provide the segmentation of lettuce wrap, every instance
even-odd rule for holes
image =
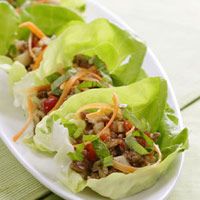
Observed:
[[[0,28],[1,26],[0,33],[0,55],[6,55],[7,53],[12,54],[15,50],[13,44],[16,39],[22,40],[26,40],[28,38],[29,30],[23,30],[18,27],[21,23],[28,21],[36,24],[46,35],[51,36],[57,33],[61,28],[65,27],[67,23],[71,21],[77,20],[83,21],[83,18],[69,8],[57,5],[45,4],[32,4],[26,7],[21,8],[18,14],[15,9],[7,2],[1,1],[0,4]],[[75,1],[74,4],[75,7]]]
[[[98,64],[100,69],[105,68],[107,76],[111,77],[114,86],[125,85],[141,79],[146,76],[141,67],[146,51],[146,47],[143,43],[132,37],[126,32],[117,27],[105,19],[98,19],[88,24],[78,21],[70,23],[68,25],[65,29],[55,40],[51,41],[44,53],[42,62],[41,63],[39,69],[26,76],[18,83],[14,87],[14,93],[16,105],[20,105],[25,108],[26,106],[22,100],[17,98],[20,96],[25,100],[26,94],[22,91],[26,88],[48,84],[50,83],[46,78],[59,71],[64,68],[68,68],[72,66],[74,56],[81,54],[86,56],[99,58]],[[22,85],[24,86],[20,93],[20,89]]]
[[[166,103],[167,93],[167,88],[166,81],[160,78],[147,78],[133,84],[116,88],[108,88],[95,90],[91,90],[72,96],[64,103],[60,109],[47,116],[37,125],[35,133],[36,133],[30,141],[33,148],[43,152],[56,154],[55,158],[60,157],[57,161],[63,167],[63,163],[65,163],[65,168],[57,175],[59,180],[74,192],[79,192],[88,187],[103,196],[113,199],[117,199],[129,196],[148,188],[155,184],[157,180],[168,168],[175,159],[180,151],[184,151],[188,146],[188,137],[187,128],[181,131],[177,129],[177,119],[171,109],[169,109]],[[69,145],[71,141],[69,138],[72,129],[71,125],[73,116],[75,112],[85,105],[93,103],[111,103],[113,92],[117,95],[121,104],[127,104],[129,112],[134,114],[137,119],[135,122],[141,127],[145,124],[149,131],[160,131],[161,136],[157,143],[162,154],[162,161],[155,165],[143,167],[132,173],[127,174],[116,172],[109,175],[103,178],[98,179],[92,178],[84,180],[81,175],[73,170],[69,167],[70,163],[69,154],[73,149],[72,145]],[[59,146],[56,138],[57,133],[53,127],[55,123],[61,124],[66,131],[65,139],[62,140],[58,137],[61,142]],[[77,134],[78,129],[73,129]],[[62,146],[67,143],[67,148]],[[80,123],[77,128],[82,126]]]
[[[82,23],[81,22],[73,23],[67,27],[59,37],[54,41],[51,44],[44,55],[43,61],[38,72],[39,77],[44,77],[56,71],[60,68],[64,66],[71,66],[73,58],[76,54],[82,54],[86,55],[91,56],[97,55],[102,61],[106,63],[108,70],[114,81],[114,85],[126,85],[131,83],[135,81],[140,73],[141,67],[146,51],[146,47],[143,43],[129,35],[128,33],[105,19],[97,19],[88,24]]]

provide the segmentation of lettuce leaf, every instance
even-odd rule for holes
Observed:
[[[24,65],[23,66],[20,62],[16,61],[14,62],[9,58],[5,56],[0,56],[0,69],[2,69],[6,72],[8,73],[8,77],[10,85],[12,86],[17,82],[21,80],[27,73],[27,71]]]
[[[15,38],[15,34],[17,30],[19,21],[19,18],[14,9],[11,5],[6,2],[2,1],[0,3],[0,55],[6,55],[6,54],[8,51],[10,46],[14,40]]]
[[[20,62],[16,61],[12,64],[12,65],[9,71],[9,81],[11,85],[12,85],[21,80],[27,73],[27,71],[24,65],[23,66]]]
[[[60,0],[60,5],[63,6],[64,6],[71,9],[76,12],[84,12],[86,8],[86,5],[84,0]]]
[[[21,80],[17,82],[13,85],[14,103],[15,106],[17,107],[21,107],[25,110],[26,110],[27,104],[27,97],[28,93],[24,92],[28,88],[40,85],[44,85],[47,83],[44,81],[42,81],[35,76],[35,72],[34,71],[27,73],[25,76],[21,77]]]
[[[73,57],[78,54],[84,54],[90,56],[97,55],[102,61],[106,63],[108,71],[115,81],[116,85],[127,85],[135,81],[140,73],[141,67],[146,50],[146,46],[141,42],[130,36],[126,31],[122,30],[116,26],[105,19],[97,19],[88,24],[83,23],[79,22],[75,23],[71,23],[58,38],[51,43],[45,53],[43,61],[38,72],[39,77],[44,77],[49,75],[57,71],[64,66],[71,66],[72,64]]]
[[[178,120],[173,110],[167,105],[165,112],[161,120],[159,131],[162,133],[160,139],[159,137],[158,143],[162,152],[164,158],[168,156],[170,154],[178,149],[180,150],[180,145],[182,148],[182,150],[186,149],[189,147],[188,136],[188,131],[189,130],[185,129],[179,133],[178,122]]]
[[[7,67],[5,67],[7,66],[3,67],[4,64],[8,65],[6,64],[11,65],[13,63],[12,59],[8,58],[10,57],[4,56],[0,56],[0,61],[1,69],[5,69],[3,70],[7,71]]]
[[[51,36],[57,33],[62,27],[66,26],[67,23],[74,20],[83,21],[82,17],[81,17],[77,14],[67,8],[56,5],[44,4],[32,4],[32,5],[22,10],[20,14],[21,20],[21,22],[28,21],[30,21],[37,25],[46,35]],[[29,31],[22,29],[24,30],[19,30],[19,38],[22,39],[26,37],[28,32]]]

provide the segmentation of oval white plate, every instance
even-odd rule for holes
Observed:
[[[11,105],[13,105],[13,100],[9,91],[8,87],[6,74],[0,71],[0,94],[1,98],[0,107],[0,129],[1,137],[4,142],[13,154],[18,160],[31,174],[52,191],[65,199],[78,200],[86,200],[105,199],[88,189],[78,194],[74,194],[65,187],[60,184],[48,176],[48,171],[52,171],[54,169],[50,169],[51,160],[42,155],[33,152],[27,147],[21,143],[13,143],[11,139],[13,133],[17,132],[23,124],[24,120],[23,113],[20,109],[17,109]],[[183,154],[181,154],[169,169],[166,174],[162,176],[154,186],[147,190],[146,190],[126,199],[127,200],[143,200],[141,199],[150,200],[154,200],[165,199],[170,192],[174,186],[179,175],[181,168],[183,160]],[[183,124],[182,119],[176,99],[172,88],[168,78],[160,64],[150,49],[148,48],[143,65],[143,67],[150,76],[160,76],[165,78],[168,82],[168,102],[174,109],[179,119],[180,123],[180,128],[183,128]],[[122,28],[126,30],[136,37],[136,34],[123,22],[117,17],[108,10],[104,8],[100,5],[92,0],[87,0],[87,9],[86,18],[88,22],[96,18],[103,17],[108,19]]]

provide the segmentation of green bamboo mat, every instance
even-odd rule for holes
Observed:
[[[43,186],[26,171],[24,167],[19,163],[9,151],[0,139],[0,200],[34,200],[39,197],[48,193],[48,189],[47,189]]]

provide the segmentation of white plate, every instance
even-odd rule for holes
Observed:
[[[61,185],[55,180],[48,178],[48,171],[51,165],[51,160],[42,155],[32,152],[31,150],[21,143],[13,143],[11,139],[13,133],[17,132],[23,124],[25,119],[22,111],[13,107],[13,100],[9,91],[8,87],[6,74],[0,71],[0,94],[1,98],[0,105],[0,129],[1,137],[4,142],[12,153],[25,168],[38,180],[52,191],[65,199],[72,200],[86,200],[105,199],[88,189],[78,194],[74,194],[65,187]],[[154,200],[165,199],[170,192],[174,186],[179,175],[181,168],[183,160],[183,154],[181,154],[175,161],[169,169],[166,174],[162,176],[154,186],[147,190],[146,190],[126,199],[127,200],[143,200],[141,199],[150,200]],[[172,88],[168,78],[162,67],[150,49],[148,48],[146,56],[143,65],[143,67],[147,72],[150,76],[160,76],[165,78],[168,82],[168,102],[176,112],[180,122],[180,128],[183,128],[183,124],[182,119],[176,99]],[[119,26],[123,29],[125,29],[135,36],[137,35],[123,22],[117,17],[108,10],[104,8],[100,5],[92,0],[87,0],[87,4],[88,4],[86,16],[87,21],[90,21],[95,18],[104,17],[108,19]],[[42,164],[38,168],[38,163]],[[37,168],[35,164],[35,163],[37,163]]]

